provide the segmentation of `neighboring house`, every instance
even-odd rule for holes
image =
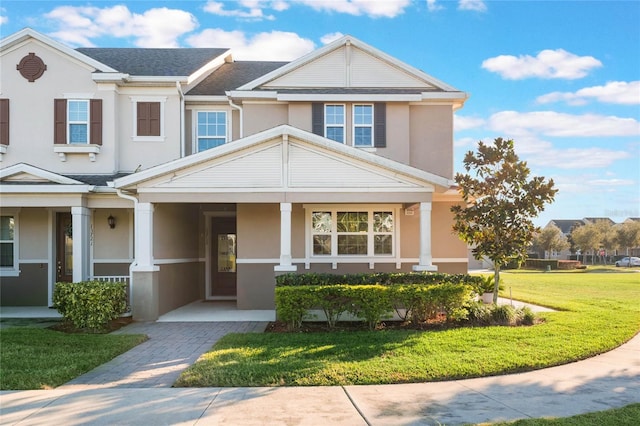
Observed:
[[[234,61],[228,49],[73,49],[27,28],[0,41],[0,146],[1,236],[0,293],[2,305],[51,305],[55,282],[91,279],[130,279],[133,319],[154,320],[161,314],[198,299],[236,300],[238,309],[274,309],[275,274],[290,272],[442,271],[467,272],[467,246],[452,233],[450,207],[462,200],[453,183],[453,115],[466,101],[468,95],[348,35],[291,63]]]
[[[575,219],[561,220],[555,219],[557,220],[551,220],[544,228],[554,225],[560,229],[565,237],[567,237],[571,245],[568,249],[563,250],[559,252],[553,251],[549,254],[548,258],[553,259],[569,259],[570,256],[575,254],[575,250],[571,241],[571,234],[574,229],[578,227],[586,224],[585,220],[581,219]],[[540,255],[547,255],[546,250],[545,253],[540,253]],[[543,256],[542,258],[547,258],[547,256]]]

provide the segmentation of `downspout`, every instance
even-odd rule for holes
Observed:
[[[230,93],[231,92],[225,92],[228,97],[228,101],[231,107],[237,109],[239,112],[239,139],[243,139],[243,111],[242,107],[234,103],[231,98]]]
[[[134,241],[133,259],[134,259],[129,268],[129,307],[133,306],[132,276],[132,269],[137,265],[136,250],[136,246],[137,242],[136,240],[137,224],[138,216],[136,212],[137,209],[138,199],[134,196],[123,193],[121,189],[116,189],[116,194],[120,197],[134,202]]]
[[[179,81],[176,81],[176,85],[180,99],[180,158],[184,158],[186,154],[185,139],[185,98]]]

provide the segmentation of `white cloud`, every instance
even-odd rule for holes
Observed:
[[[636,119],[592,114],[574,115],[549,111],[528,112],[524,113],[513,111],[503,111],[493,114],[488,121],[488,125],[491,130],[516,136],[538,133],[549,136],[564,137],[576,137],[629,136],[640,135],[640,124]]]
[[[265,15],[263,12],[263,6],[271,6],[264,1],[256,0],[244,0],[237,3],[246,10],[238,9],[227,10],[225,6],[231,4],[228,2],[222,2],[211,0],[209,0],[204,7],[205,12],[220,16],[235,17],[250,21],[271,20],[275,19],[273,15]],[[283,6],[280,2],[274,5],[281,11]]]
[[[9,18],[5,15],[6,13],[6,9],[1,7],[0,8],[0,26],[9,22]]]
[[[590,186],[627,186],[634,185],[637,183],[630,179],[621,179],[614,178],[610,179],[594,179],[586,181],[586,184]]]
[[[341,13],[358,16],[365,15],[374,18],[386,17],[387,18],[392,18],[403,13],[407,7],[411,4],[411,0],[293,0],[294,2],[306,5],[317,11],[323,11]]]
[[[571,105],[582,105],[593,99],[603,103],[631,105],[640,104],[640,81],[625,82],[621,81],[609,82],[603,86],[596,86],[584,88],[574,92],[554,92],[540,96],[535,101],[541,104],[563,101]]]
[[[470,137],[466,137],[462,138],[456,139],[454,141],[454,147],[459,148],[471,148],[475,149],[477,144],[478,140]]]
[[[485,120],[480,118],[456,115],[454,115],[454,131],[461,131],[479,127],[485,124]]]
[[[197,27],[196,18],[191,14],[182,10],[163,8],[149,9],[142,14],[132,13],[124,4],[106,8],[65,6],[57,7],[44,16],[53,21],[60,29],[50,35],[67,43],[85,46],[93,46],[91,39],[105,36],[126,37],[135,37],[135,46],[144,47],[178,47],[177,39],[184,34],[189,32]]]
[[[441,5],[437,3],[437,0],[426,0],[427,6],[428,11],[433,12],[444,9],[444,6]]]
[[[464,10],[481,12],[485,12],[487,9],[486,5],[483,0],[459,0],[458,7],[459,10]]]
[[[310,40],[302,38],[295,33],[276,31],[259,33],[249,39],[243,31],[225,31],[221,29],[206,29],[200,33],[187,38],[187,43],[193,47],[224,47],[231,48],[235,59],[244,60],[274,60],[285,61],[295,59],[315,49],[315,44]]]
[[[587,148],[550,149],[528,155],[526,160],[533,165],[541,167],[550,167],[562,169],[578,169],[605,168],[610,166],[616,161],[625,159],[630,157],[630,153],[623,151],[618,151],[597,147],[591,147]]]
[[[337,32],[333,33],[328,33],[321,37],[321,42],[326,45],[334,41],[339,39],[344,36],[344,34],[340,32]]]
[[[585,76],[594,68],[602,67],[602,62],[591,56],[579,56],[561,49],[556,50],[543,50],[535,57],[528,55],[521,55],[518,57],[510,55],[502,55],[487,59],[482,64],[482,68],[500,74],[504,79],[516,80],[533,77],[547,79],[577,79]]]

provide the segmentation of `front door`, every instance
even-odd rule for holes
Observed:
[[[71,214],[67,212],[58,212],[56,215],[56,282],[72,282],[73,278],[73,241],[72,218]]]
[[[236,256],[237,250],[236,217],[213,217],[211,225],[211,272],[210,270],[211,282],[210,293],[208,298],[213,299],[236,299]]]

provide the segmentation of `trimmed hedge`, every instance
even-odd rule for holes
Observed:
[[[525,267],[532,269],[546,270],[548,265],[551,270],[570,270],[579,268],[582,262],[575,260],[569,260],[547,259],[527,259],[525,262]]]
[[[110,321],[119,317],[126,309],[126,296],[125,283],[117,282],[88,281],[73,283],[62,282],[56,283],[53,296],[53,303],[64,319],[70,322],[77,328],[98,331],[103,330]]]
[[[423,273],[372,273],[350,274],[312,273],[299,274],[293,273],[287,273],[276,277],[276,286],[302,286],[325,285],[381,285],[386,286],[400,284],[441,284],[445,283],[460,284],[465,284],[476,287],[482,284],[482,278],[478,276],[471,276],[467,274]]]
[[[287,323],[290,329],[297,329],[308,316],[309,309],[320,309],[324,312],[328,326],[333,329],[343,314],[348,313],[366,322],[371,330],[383,319],[392,317],[394,310],[404,320],[410,320],[414,322],[423,322],[443,314],[450,320],[464,319],[467,313],[465,306],[472,301],[474,294],[474,286],[458,283],[445,283],[443,284],[417,284],[361,285],[351,284],[278,286],[275,290],[276,311],[278,319]]]

